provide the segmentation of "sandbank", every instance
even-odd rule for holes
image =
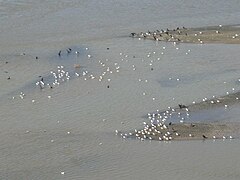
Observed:
[[[178,27],[174,29],[160,30],[154,30],[154,31],[131,33],[130,35],[131,37],[147,39],[158,41],[162,41],[180,43],[194,43],[198,44],[211,43],[215,43],[236,44],[240,44],[240,26],[238,25],[220,25],[216,26],[210,26],[206,27],[194,28]]]

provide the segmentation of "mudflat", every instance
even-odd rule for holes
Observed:
[[[230,25],[222,26],[224,25],[220,25],[216,26],[213,26],[194,28],[178,27],[174,29],[158,30],[136,33],[131,33],[131,37],[141,38],[153,40],[158,41],[163,41],[179,43],[195,43],[199,44],[208,43],[216,43],[235,44],[239,44],[240,42],[240,26],[236,25]]]

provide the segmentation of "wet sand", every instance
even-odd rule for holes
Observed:
[[[214,43],[235,44],[239,44],[240,42],[240,26],[236,25],[231,25],[225,26],[219,25],[217,26],[211,26],[198,28],[194,28],[178,27],[176,29],[158,30],[145,32],[135,33],[131,33],[130,36],[132,37],[148,39],[158,41],[162,41],[180,43],[194,43],[198,44],[209,43]]]
[[[227,109],[234,104],[239,103],[240,92],[236,92],[228,95],[210,99],[204,98],[202,102],[197,103],[193,102],[192,104],[188,105],[178,105],[178,107],[170,107],[166,110],[161,112],[155,112],[151,114],[148,114],[148,119],[150,119],[150,123],[144,122],[143,121],[144,127],[143,129],[136,129],[129,133],[119,133],[124,138],[136,138],[140,140],[157,140],[161,141],[182,140],[195,140],[218,139],[228,139],[239,138],[240,132],[240,123],[236,122],[220,123],[222,122],[195,122],[193,119],[192,122],[185,122],[181,119],[180,122],[171,122],[171,117],[178,115],[180,118],[180,114],[186,114],[186,116],[190,116],[191,113],[195,113],[199,112],[203,110],[207,110],[217,108]]]
[[[187,104],[187,109],[192,112],[207,109],[221,107],[228,108],[229,106],[240,102],[240,92],[236,92],[236,93],[229,94],[224,96],[211,98],[212,99],[204,98],[201,102],[197,102],[199,103],[193,102],[192,104],[188,105]],[[184,107],[183,109],[185,109]]]
[[[178,124],[164,125],[153,125],[147,126],[143,129],[132,132],[128,137],[136,137],[137,139],[144,140],[157,140],[161,141],[180,140],[196,140],[217,139],[230,139],[237,138],[236,133],[237,135],[240,131],[240,124],[238,123],[230,123],[226,124],[216,123],[176,123]]]

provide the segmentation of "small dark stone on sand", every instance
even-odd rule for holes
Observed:
[[[153,68],[150,69],[153,71]]]
[[[8,61],[6,61],[5,64],[8,64]]]
[[[106,49],[109,50],[109,48]]]
[[[109,84],[107,87],[108,88],[110,88]]]
[[[6,79],[10,80],[12,78],[10,76]]]
[[[38,59],[38,56],[36,56],[36,59]]]

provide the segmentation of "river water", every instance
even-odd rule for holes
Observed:
[[[200,102],[204,97],[220,96],[239,91],[240,54],[238,45],[208,44],[199,45],[193,44],[176,44],[135,39],[128,37],[131,32],[181,27],[198,27],[222,24],[222,25],[237,24],[240,17],[240,4],[238,0],[185,1],[136,1],[118,1],[110,0],[98,1],[54,0],[50,1],[16,0],[0,0],[0,103],[0,179],[139,179],[229,179],[236,180],[240,178],[240,158],[239,153],[240,139],[208,141],[188,141],[174,142],[140,141],[133,139],[123,139],[115,135],[115,130],[126,131],[141,127],[147,113],[165,109],[169,106],[174,107],[181,103],[190,105],[193,101]],[[225,108],[197,114],[191,121],[208,121],[239,122],[239,104]],[[45,85],[54,81],[51,71],[57,74],[58,70],[64,74],[69,73],[70,79],[62,78],[59,85],[49,88]],[[41,89],[34,83],[44,78],[45,88]],[[80,64],[81,68],[75,69],[73,64]],[[66,52],[66,48],[72,48],[71,54]],[[61,49],[61,58],[57,55]],[[87,70],[89,75],[83,75]]]

